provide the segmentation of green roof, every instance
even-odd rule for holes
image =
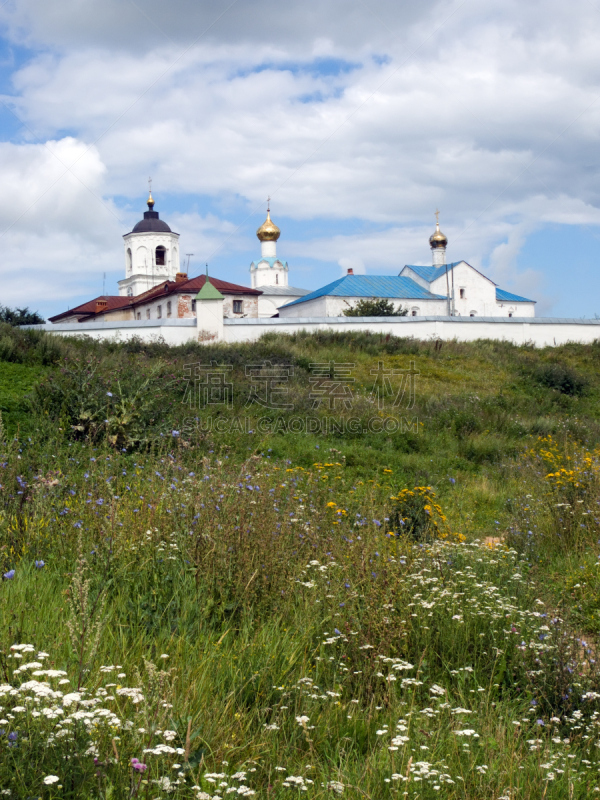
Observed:
[[[224,299],[224,297],[220,291],[211,283],[209,278],[207,275],[205,282],[196,296],[196,300],[215,300]]]

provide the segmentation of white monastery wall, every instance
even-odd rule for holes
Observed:
[[[230,343],[256,341],[266,332],[295,333],[302,331],[332,330],[342,332],[369,332],[425,340],[432,339],[467,341],[482,339],[509,341],[518,345],[530,343],[539,347],[560,345],[569,342],[590,343],[600,339],[600,320],[545,319],[541,318],[397,317],[367,318],[324,317],[320,318],[223,319],[223,340]],[[168,344],[175,345],[198,340],[198,329],[195,319],[163,319],[146,321],[116,322],[59,323],[25,327],[44,330],[57,335],[70,336],[89,336],[95,339],[111,339],[124,340],[136,337],[149,341],[161,338]]]

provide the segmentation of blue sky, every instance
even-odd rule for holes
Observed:
[[[0,237],[2,247],[0,303],[34,308],[49,316],[106,291],[113,294],[125,268],[121,236],[142,216],[150,174],[158,212],[181,236],[181,253],[192,252],[191,273],[198,274],[208,260],[211,274],[237,283],[249,284],[248,264],[260,253],[255,231],[264,219],[266,195],[272,196],[272,216],[282,230],[277,253],[289,262],[291,284],[312,290],[339,277],[348,268],[372,274],[397,274],[405,263],[430,263],[429,241],[436,207],[449,242],[448,260],[467,259],[503,287],[538,301],[537,316],[589,317],[600,313],[600,280],[595,260],[600,232],[599,136],[600,132],[600,10],[583,0],[571,3],[501,0],[485,10],[473,0],[412,3],[407,0],[307,0],[276,7],[264,0],[174,1],[61,0],[60,5],[23,0],[0,7]]]

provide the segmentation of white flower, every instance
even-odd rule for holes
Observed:
[[[304,716],[298,716],[297,715],[296,720],[299,724],[303,726],[307,724],[310,720],[311,719],[307,716],[303,715]]]
[[[58,782],[59,781],[59,777],[53,775],[49,775],[44,778],[43,783],[46,785],[50,785]]]
[[[337,781],[329,781],[328,784],[328,788],[332,790],[338,794],[342,794],[344,789],[344,785],[341,782]]]

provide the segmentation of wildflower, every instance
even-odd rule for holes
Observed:
[[[12,569],[2,575],[5,580],[10,580],[14,578],[15,574],[15,569]]]
[[[114,395],[110,392],[108,392],[106,393],[108,397],[112,397]]]
[[[146,771],[147,767],[148,766],[143,763],[142,763],[136,758],[132,758],[131,761],[131,765],[137,772],[142,773]]]
[[[333,790],[334,792],[338,794],[342,794],[344,789],[344,785],[341,782],[337,781],[329,781],[327,785],[329,789]]]
[[[51,785],[58,782],[59,781],[59,777],[53,775],[49,775],[44,778],[43,783],[46,785]]]
[[[34,563],[36,568],[39,569],[43,568],[45,566],[45,562],[42,560],[36,560]]]
[[[18,733],[16,732],[10,732],[8,736],[8,740],[11,742],[16,742],[18,738]],[[14,712],[18,709],[14,708],[13,710]]]

